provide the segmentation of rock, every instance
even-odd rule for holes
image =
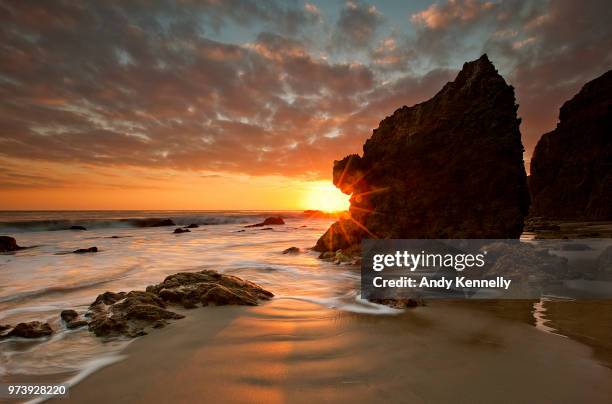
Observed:
[[[187,229],[199,228],[199,225],[194,223],[191,223],[193,224],[188,224],[190,225],[184,227]]]
[[[300,253],[300,249],[296,247],[291,247],[286,249],[281,253],[286,254],[296,254]]]
[[[448,83],[432,99],[412,107],[402,107],[383,120],[363,148],[363,156],[350,155],[334,163],[333,182],[344,193],[351,195],[350,217],[336,221],[314,246],[316,251],[334,251],[356,245],[364,238],[519,238],[529,204],[529,198],[522,154],[523,150],[513,88],[503,80],[485,54],[480,59],[466,64],[453,82]]]
[[[73,230],[86,231],[87,229],[83,226],[78,225],[74,225],[70,227],[69,230]]]
[[[262,222],[250,225],[245,226],[246,228],[255,227],[260,227],[270,225],[284,225],[285,223],[282,217],[278,216],[279,217],[269,217],[267,218]]]
[[[32,321],[30,322],[17,324],[12,330],[5,335],[5,337],[37,338],[38,338],[50,335],[54,332],[53,331],[49,324],[38,321]]]
[[[98,296],[91,305],[87,314],[90,319],[89,328],[95,335],[107,337],[118,336],[134,337],[144,335],[147,327],[159,328],[168,324],[167,320],[180,319],[185,316],[168,310],[166,305],[180,305],[186,308],[195,308],[199,302],[203,305],[256,305],[262,300],[268,300],[274,295],[256,284],[231,275],[224,275],[211,270],[205,270],[200,272],[179,273],[166,277],[162,283],[156,285],[148,286],[145,291],[118,292],[120,293],[106,292]]]
[[[320,259],[331,259],[335,257],[336,253],[333,251],[324,251],[317,257]]]
[[[529,183],[532,199],[531,214],[555,219],[612,220],[612,70],[584,85],[579,93],[561,106],[557,128],[543,135],[536,146],[531,162],[531,172]]]
[[[170,219],[150,218],[145,219],[130,219],[129,222],[138,227],[156,227],[173,226],[177,225]]]
[[[98,252],[97,246],[96,248],[95,246],[87,248],[79,249],[76,250],[72,252],[76,254],[90,253],[94,253]]]
[[[10,252],[19,250],[25,248],[19,246],[16,241],[13,237],[5,236],[0,236],[0,252]]]
[[[266,231],[273,231],[274,229],[270,227],[266,227],[268,228],[263,228],[259,230]]]
[[[84,320],[75,320],[73,321],[66,324],[66,325],[68,329],[74,329],[84,327],[89,325],[88,321]]]
[[[385,305],[394,308],[399,309],[412,308],[420,306],[418,305],[424,306],[425,304],[414,299],[410,298],[399,298],[397,299],[370,299],[369,301],[373,302],[373,303]]]
[[[315,218],[335,219],[337,218],[346,216],[348,214],[346,211],[334,212],[325,212],[318,210],[306,210],[304,211],[303,212],[303,216],[310,219]]]
[[[558,224],[550,222],[549,220],[539,217],[531,217],[526,220],[524,224],[524,231],[531,232],[556,232],[562,230]]]
[[[185,228],[186,229],[180,228],[176,228],[173,232],[174,234],[178,234],[190,232],[190,230]]]
[[[97,336],[109,337],[122,335],[132,337],[144,335],[144,327],[153,325],[160,320],[173,319],[180,319],[185,316],[167,310],[164,301],[154,294],[140,291],[132,291],[128,293],[117,293],[107,292],[98,296],[89,309],[88,314],[90,318],[89,329]]]
[[[78,320],[79,314],[74,310],[68,309],[70,310],[63,310],[60,314],[61,319],[65,322],[68,329],[73,329],[83,327],[88,325],[88,322],[84,320]]]
[[[488,277],[503,276],[507,278],[513,278],[515,283],[522,282],[543,283],[551,281],[568,279],[569,275],[568,259],[550,254],[548,248],[542,248],[526,243],[520,243],[496,242],[483,247],[482,250],[487,252],[487,260],[494,264],[483,273]]]
[[[12,327],[9,325],[1,325],[0,323],[0,339],[5,337],[7,333],[7,331],[11,329]]]
[[[74,320],[79,317],[79,314],[74,310],[68,309],[70,310],[63,310],[60,314],[61,319],[65,322],[68,323]]]
[[[211,270],[204,270],[200,272],[177,273],[168,277],[160,284],[147,287],[147,291],[157,295],[168,303],[180,304],[186,307],[194,307],[198,302],[205,306],[210,304],[217,305],[225,305],[229,304],[240,305],[256,305],[261,300],[268,300],[274,295],[258,285],[235,276],[222,274]]]

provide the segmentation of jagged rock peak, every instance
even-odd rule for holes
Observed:
[[[404,106],[383,120],[364,145],[362,156],[354,154],[334,162],[333,175],[334,184],[347,194],[352,194],[350,211],[351,217],[337,221],[318,242],[315,248],[321,252],[351,247],[365,238],[517,238],[521,232],[529,201],[522,155],[523,151],[519,129],[514,91],[499,74],[487,56],[465,64],[454,81],[447,83],[432,99],[410,107]]]

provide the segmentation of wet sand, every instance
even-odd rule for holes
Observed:
[[[122,402],[164,402],[283,403],[343,402],[359,403],[388,402],[557,402],[607,403],[612,395],[612,371],[593,357],[591,348],[565,337],[543,332],[524,322],[500,317],[491,312],[439,302],[395,316],[369,315],[341,312],[298,300],[276,299],[261,306],[251,308],[225,307],[190,310],[187,317],[132,343],[125,351],[126,359],[102,369],[71,389],[69,401],[93,403]]]

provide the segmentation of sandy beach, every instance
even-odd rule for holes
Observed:
[[[612,394],[612,371],[592,355],[592,349],[566,337],[545,332],[522,322],[501,318],[486,310],[476,310],[440,302],[395,316],[378,316],[335,311],[311,303],[290,299],[278,299],[254,308],[211,308],[191,311],[186,319],[134,342],[124,352],[127,358],[94,374],[72,389],[70,395],[71,401],[92,403],[115,402],[215,402],[305,403],[320,402],[554,402],[577,402],[606,403]]]

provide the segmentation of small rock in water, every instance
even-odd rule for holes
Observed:
[[[273,228],[269,227],[267,228],[263,228],[259,230],[265,231],[263,230],[275,230]]]
[[[94,253],[98,252],[98,248],[94,246],[94,247],[79,249],[78,249],[72,252],[76,254],[90,253]]]
[[[199,228],[199,225],[195,223],[193,223],[186,226],[184,227],[187,229]]]
[[[63,310],[60,314],[61,319],[65,322],[68,329],[73,329],[89,325],[88,322],[84,320],[78,320],[79,314],[74,310],[68,309],[70,310]]]
[[[136,219],[131,221],[135,226],[140,227],[154,227],[173,226],[177,226],[171,219],[149,218],[145,219]]]
[[[19,246],[16,241],[13,237],[5,236],[0,236],[0,252],[8,252],[15,251],[25,248]]]
[[[181,228],[178,228],[173,231],[174,234],[178,234],[190,232],[190,230]]]
[[[38,338],[50,335],[54,332],[53,331],[49,324],[38,321],[32,321],[30,322],[17,324],[9,333],[4,335],[7,337]]]
[[[291,247],[286,249],[281,253],[286,254],[296,254],[300,253],[300,249],[296,247]]]
[[[87,229],[83,226],[78,225],[74,225],[70,227],[69,230],[73,230],[86,231]]]
[[[60,314],[61,319],[67,323],[72,321],[76,319],[79,315],[75,310],[69,309],[67,310],[63,310]]]
[[[410,298],[403,298],[399,299],[370,299],[371,302],[388,306],[394,308],[399,309],[412,308],[420,306],[418,305],[424,306],[423,302],[418,302],[417,300]]]
[[[278,216],[276,217],[269,217],[267,218],[262,222],[250,225],[244,226],[247,228],[256,227],[260,227],[268,225],[284,225],[285,223],[282,217]]]

